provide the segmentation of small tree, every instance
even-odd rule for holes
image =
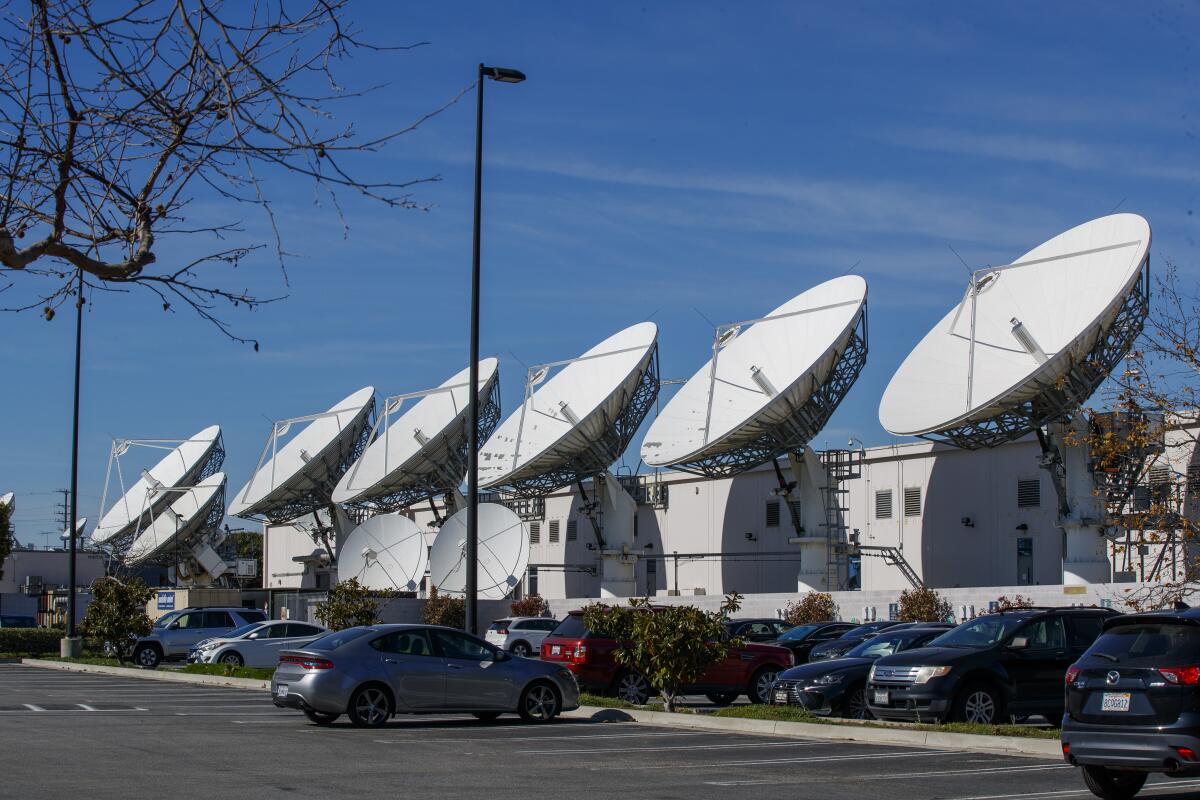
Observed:
[[[355,578],[339,582],[329,592],[326,599],[317,605],[315,615],[318,620],[333,631],[356,626],[377,624],[379,605],[370,595],[370,591]]]
[[[91,586],[92,598],[80,627],[85,636],[98,640],[123,663],[129,659],[137,639],[148,635],[152,629],[152,623],[146,612],[146,606],[155,592],[139,578],[133,578],[123,581],[111,576],[97,578]]]
[[[438,593],[436,586],[431,586],[428,597],[422,612],[422,619],[426,624],[437,625],[455,628],[464,628],[466,623],[465,604],[465,599],[442,595]]]
[[[2,579],[4,574],[3,568],[6,560],[10,554],[13,546],[13,538],[11,524],[11,507],[5,503],[0,505],[0,579]]]
[[[952,607],[949,601],[934,590],[926,587],[920,587],[902,591],[899,600],[899,619],[908,622],[938,622],[947,621],[953,613]]]
[[[822,592],[810,591],[798,600],[789,602],[785,608],[783,616],[785,621],[793,625],[798,625],[837,619],[838,608],[831,594]]]
[[[1001,595],[997,600],[997,605],[994,611],[998,612],[1034,608],[1033,602],[1030,598],[1017,594],[1010,598],[1005,595]]]
[[[518,600],[513,601],[510,605],[510,611],[513,616],[528,617],[533,617],[548,616],[550,609],[547,601],[539,595],[535,594]]]
[[[626,606],[589,605],[583,610],[584,621],[589,630],[617,641],[614,657],[618,663],[641,674],[661,695],[668,711],[673,711],[681,688],[693,683],[711,666],[727,656],[730,647],[740,643],[727,637],[724,622],[727,616],[740,608],[740,595],[727,595],[719,611],[709,613],[693,606],[682,605],[653,608],[648,599],[634,599]]]

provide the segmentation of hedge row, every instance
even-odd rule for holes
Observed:
[[[60,649],[60,640],[64,634],[62,630],[41,628],[0,628],[0,653],[5,653],[25,655],[58,654]]]

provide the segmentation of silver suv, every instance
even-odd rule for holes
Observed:
[[[213,608],[187,608],[168,614],[156,621],[150,635],[139,639],[135,645],[133,655],[134,664],[153,670],[164,660],[185,659],[190,648],[202,639],[219,636],[249,623],[266,621],[267,616],[262,610],[237,607],[217,607]]]

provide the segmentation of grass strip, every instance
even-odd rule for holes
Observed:
[[[275,670],[274,668],[236,667],[232,665],[218,664],[208,664],[194,663],[187,665],[180,671],[184,673],[262,680],[270,680]]]
[[[892,724],[875,721],[852,723],[857,727],[944,732],[991,736],[1006,736],[1057,740],[1060,736],[1060,729],[1013,725],[989,725],[962,723],[924,724]],[[803,708],[794,706],[760,705],[728,707],[711,713],[713,717],[738,718],[831,725],[845,725],[840,720],[815,715]]]

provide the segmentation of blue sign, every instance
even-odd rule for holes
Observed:
[[[159,592],[157,595],[157,609],[161,611],[175,610],[175,592]]]

